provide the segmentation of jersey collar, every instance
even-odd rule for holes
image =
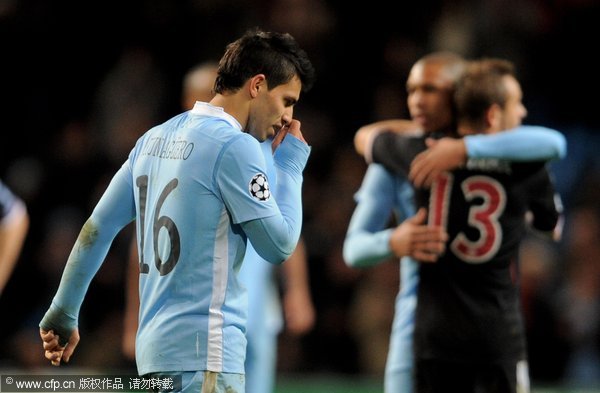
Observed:
[[[214,106],[206,102],[196,101],[191,113],[195,115],[201,115],[206,116],[217,117],[222,119],[228,123],[233,127],[241,130],[242,128],[240,123],[232,116],[225,112],[223,108],[221,107]]]

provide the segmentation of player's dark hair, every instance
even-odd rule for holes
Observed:
[[[454,97],[458,118],[462,121],[466,122],[477,129],[484,128],[486,112],[494,103],[504,108],[508,98],[508,93],[503,82],[505,76],[515,76],[515,69],[513,64],[508,60],[493,58],[485,58],[480,60],[470,62],[457,84]]]
[[[302,84],[302,91],[306,92],[312,87],[315,77],[315,72],[313,66],[304,50],[300,48],[295,39],[288,33],[269,32],[254,28],[249,30],[241,37],[227,46],[226,51],[219,63],[218,74],[215,84],[215,92],[221,94],[227,91],[237,91],[249,79],[258,74],[264,74],[268,85],[269,89],[288,82],[297,74]]]

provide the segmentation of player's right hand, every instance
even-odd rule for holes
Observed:
[[[45,351],[45,357],[50,361],[53,366],[60,366],[61,360],[68,363],[80,339],[79,333],[77,327],[72,333],[66,346],[61,346],[59,342],[59,335],[56,335],[53,330],[46,331],[40,328],[40,336],[43,342],[43,348]]]
[[[427,212],[425,208],[420,208],[414,216],[407,219],[397,226],[392,233],[389,241],[390,247],[396,257],[410,256],[422,262],[436,262],[439,257],[444,253],[446,244],[448,237],[447,232],[441,227],[426,225]]]
[[[307,143],[303,136],[301,129],[301,124],[299,120],[292,119],[290,123],[283,126],[281,128],[277,133],[274,138],[272,144],[272,151],[274,152],[288,134],[292,135],[300,140],[306,144]]]
[[[413,159],[410,169],[409,178],[414,185],[419,188],[429,188],[435,179],[443,172],[455,169],[463,165],[466,161],[467,155],[464,140],[447,137],[436,140],[429,138],[426,141],[428,149],[420,153]]]

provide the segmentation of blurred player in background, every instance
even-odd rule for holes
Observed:
[[[350,266],[360,267],[371,266],[393,256],[402,257],[413,236],[404,224],[395,228],[387,228],[390,216],[395,215],[396,222],[400,223],[414,214],[412,185],[408,183],[407,176],[397,169],[398,154],[393,150],[389,171],[378,164],[370,164],[357,197],[357,205],[350,224],[344,246],[344,257]],[[368,162],[372,162],[372,147],[379,134],[384,134],[389,131],[388,148],[395,144],[394,139],[402,138],[402,134],[455,134],[453,91],[454,87],[466,64],[462,58],[450,53],[437,52],[426,56],[415,63],[407,81],[408,105],[413,121],[398,119],[381,121],[363,127],[356,133],[355,144],[358,153],[365,155]],[[434,163],[456,166],[461,165],[467,157],[496,157],[506,159],[546,159],[558,157],[564,139],[554,131],[533,129],[501,138],[475,135],[458,140],[460,149],[453,143],[450,150],[442,143],[423,162],[434,157]],[[412,338],[418,281],[418,263],[410,258],[402,258],[400,291],[396,299],[396,307],[385,374],[385,392],[400,392],[412,392],[413,353]],[[424,223],[425,218],[420,211],[420,215],[412,219],[412,225]],[[427,170],[444,170],[425,166],[418,176],[431,175]]]
[[[417,212],[414,205],[413,188],[405,176],[397,175],[378,164],[370,164],[360,188],[355,197],[357,204],[350,222],[344,244],[344,259],[350,267],[367,267],[379,263],[393,256],[401,258],[400,271],[400,287],[397,297],[385,372],[384,389],[386,393],[403,392],[412,393],[413,379],[413,363],[412,340],[418,283],[418,263],[410,256],[434,262],[443,250],[443,245],[428,244],[428,241],[445,243],[445,232],[439,229],[432,231],[426,231],[426,214],[425,210]],[[407,81],[408,97],[408,106],[413,120],[391,120],[371,124],[361,128],[355,137],[357,152],[364,153],[369,147],[369,140],[380,131],[392,129],[400,133],[423,130],[429,133],[437,132],[450,133],[454,128],[452,96],[454,84],[464,68],[464,59],[452,53],[436,52],[418,60],[412,68]],[[388,228],[392,216],[399,225],[395,228]]]
[[[438,171],[432,179],[431,193],[420,188],[417,197],[420,206],[429,206],[429,222],[447,228],[450,239],[445,253],[436,263],[420,265],[415,328],[416,392],[528,392],[529,388],[523,320],[521,315],[517,265],[519,244],[525,233],[526,212],[532,212],[532,227],[558,237],[561,207],[544,161],[515,163],[501,160],[469,159],[465,168],[449,172]],[[459,134],[490,133],[519,126],[526,112],[522,102],[522,93],[511,63],[495,58],[471,63],[457,85],[455,96]],[[389,133],[378,135],[372,147],[374,161],[393,162],[391,166],[408,176],[414,156],[427,147],[423,137],[400,137]],[[567,142],[551,130],[537,130],[547,133],[546,147],[553,145],[558,157],[564,157]],[[426,183],[427,175],[420,179]]]
[[[29,215],[24,201],[16,195],[0,180],[0,295],[1,295],[14,269],[16,263],[19,257],[29,229]]]

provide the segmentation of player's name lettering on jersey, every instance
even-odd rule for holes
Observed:
[[[497,159],[479,158],[469,158],[465,167],[470,170],[476,170],[509,174],[512,172],[511,166],[509,161],[501,160]]]
[[[179,140],[167,140],[164,138],[157,137],[153,138],[150,138],[145,144],[142,149],[142,155],[168,159],[178,159],[185,160],[189,157],[193,150],[194,144],[185,140],[177,139]]]

